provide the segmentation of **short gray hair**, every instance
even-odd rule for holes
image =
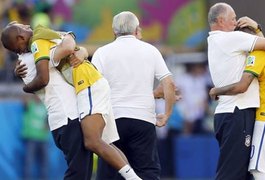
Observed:
[[[231,6],[226,3],[217,3],[211,7],[208,14],[208,21],[209,25],[211,25],[217,22],[218,17],[219,17],[226,14],[228,9],[228,7],[229,7]]]
[[[113,17],[112,27],[115,34],[118,35],[128,35],[133,34],[139,25],[139,21],[135,14],[129,11],[124,11],[118,14]]]

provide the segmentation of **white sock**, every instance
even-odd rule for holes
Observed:
[[[126,165],[119,170],[119,173],[127,180],[141,180],[141,178],[139,178],[131,167],[127,164],[128,165]]]

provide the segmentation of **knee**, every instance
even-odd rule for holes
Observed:
[[[100,142],[95,140],[90,139],[86,139],[85,138],[84,143],[85,148],[94,152],[98,152],[98,151],[100,148]]]

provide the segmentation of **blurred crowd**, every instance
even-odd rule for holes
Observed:
[[[178,64],[178,70],[172,71],[175,78],[175,82],[183,98],[175,104],[174,110],[166,126],[162,128],[157,128],[157,132],[159,141],[158,145],[162,169],[162,177],[177,177],[176,171],[177,167],[176,162],[167,160],[171,159],[175,159],[176,144],[176,139],[179,137],[206,136],[213,136],[213,115],[216,104],[212,102],[208,95],[209,88],[213,87],[212,86],[212,82],[208,70],[207,60],[199,62],[189,62]],[[158,99],[156,103],[157,107],[156,108],[157,113],[163,112],[164,102],[163,100]]]

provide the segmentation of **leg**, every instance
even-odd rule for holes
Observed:
[[[119,170],[127,164],[127,162],[126,162],[115,148],[107,143],[101,139],[102,133],[105,126],[105,124],[104,120],[101,115],[102,114],[92,114],[94,115],[87,116],[82,119],[81,124],[84,136],[84,143],[86,148],[94,152],[106,161],[116,169]]]
[[[69,120],[67,125],[53,131],[52,130],[53,137],[55,141],[56,146],[64,153],[67,163],[68,167],[65,173],[64,180],[90,180],[92,175],[93,158],[92,157],[93,153],[90,151],[85,149],[84,145],[83,144],[83,135],[82,133],[80,124],[79,119],[75,119],[77,120]]]
[[[121,150],[116,146],[112,143],[110,144],[115,150],[116,148],[116,150],[120,155],[124,161],[128,164],[128,159],[127,158]]]
[[[265,148],[264,144],[265,136],[265,122],[263,121],[256,120],[255,123],[252,141],[252,147],[250,159],[249,168],[250,173],[253,175],[255,180],[258,180],[265,179]]]
[[[135,173],[133,169],[129,166],[123,154],[114,147],[110,145],[113,142],[118,140],[119,138],[111,106],[110,99],[110,90],[107,81],[103,78],[102,78],[88,88],[81,91],[77,94],[78,102],[78,108],[80,113],[81,119],[81,125],[84,136],[84,143],[86,148],[93,151],[112,166],[116,171],[119,170],[119,173],[126,179],[140,179]]]
[[[101,158],[99,156],[98,161],[97,171],[96,180],[124,180],[124,178],[118,173],[116,169],[115,169],[111,166],[105,161]]]
[[[35,147],[36,147],[33,140],[26,140],[25,143],[26,149],[25,154],[26,152],[25,156],[25,160],[24,173],[24,178],[27,179],[34,179],[33,172],[34,165],[35,161],[36,154],[35,153]]]
[[[126,139],[120,139],[126,143],[126,150],[124,152],[130,164],[134,169],[136,173],[140,177],[145,180],[159,180],[161,173],[161,167],[158,153],[157,140],[156,130],[154,125],[150,123],[140,120],[126,118],[122,118],[117,120],[117,122],[120,121],[119,126],[122,121],[127,119],[127,122],[123,122],[124,128],[123,126],[121,134],[128,134]]]
[[[239,110],[237,107],[233,113],[228,113],[216,114],[214,118],[214,122],[216,137],[218,141],[220,149],[220,153],[217,167],[216,176],[215,180],[221,180],[225,179],[229,180],[236,179],[246,179],[246,180],[250,178],[250,173],[248,172],[248,168],[251,146],[251,141],[250,139],[252,135],[254,122],[255,118],[255,109],[251,109]]]
[[[161,171],[160,165],[157,148],[156,141],[156,134],[155,127],[153,124],[145,122],[145,121],[128,118],[120,118],[116,120],[116,122],[118,131],[121,139],[113,143],[124,153],[133,169],[139,177],[145,180],[156,180],[160,179],[160,169]],[[121,176],[118,175],[114,170],[114,169],[101,159],[99,159],[98,174],[97,180],[104,180],[108,179],[115,180],[122,180]]]
[[[185,135],[191,135],[193,132],[194,126],[194,122],[192,121],[184,120],[184,130],[183,130]]]
[[[39,152],[40,164],[39,162],[40,168],[40,179],[44,180],[48,180],[49,169],[48,164],[49,166],[48,157],[49,157],[48,154],[48,142],[44,141],[40,142],[39,143]]]

